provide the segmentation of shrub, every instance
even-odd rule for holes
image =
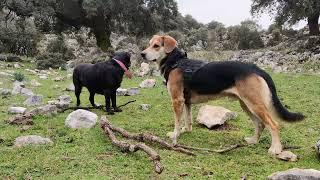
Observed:
[[[20,72],[16,72],[12,75],[14,76],[14,80],[17,81],[21,82],[25,80],[26,79],[24,74]]]
[[[47,50],[50,53],[58,53],[62,54],[64,59],[66,59],[66,61],[71,59],[74,58],[74,54],[73,54],[72,50],[67,47],[62,37],[63,36],[59,36],[57,39],[49,43]]]
[[[277,45],[282,41],[282,37],[281,32],[280,30],[275,28],[275,29],[272,30],[271,35],[272,37],[269,41],[267,45],[269,46],[273,46]]]
[[[36,64],[38,69],[47,69],[51,67],[52,68],[56,68],[56,69],[65,65],[66,61],[66,60],[63,55],[64,54],[58,53],[45,53],[47,54],[43,54],[36,57]]]

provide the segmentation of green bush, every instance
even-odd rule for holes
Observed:
[[[244,25],[237,25],[239,26],[235,26],[228,28],[228,39],[229,39],[231,44],[233,44],[233,47],[230,48],[235,49],[239,49],[243,50],[250,49],[256,49],[264,47],[264,44],[260,36],[260,34],[258,31],[258,30],[250,28]]]
[[[65,66],[66,62],[66,60],[63,55],[64,54],[58,53],[45,53],[47,54],[43,54],[36,57],[36,64],[38,69],[47,69],[51,67],[56,69],[60,67]]]
[[[14,75],[14,80],[17,81],[21,82],[25,80],[26,78],[24,74],[20,72],[16,72],[12,75]]]
[[[275,28],[275,29],[272,30],[271,34],[272,38],[270,40],[267,45],[269,46],[273,46],[277,45],[282,41],[282,37],[281,32],[280,30]]]
[[[63,57],[66,61],[70,60],[74,58],[74,54],[73,54],[72,50],[67,47],[62,37],[63,36],[59,36],[57,39],[49,43],[47,50],[50,53],[59,53],[63,55]]]

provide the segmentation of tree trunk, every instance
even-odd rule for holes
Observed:
[[[310,30],[309,34],[312,35],[318,35],[320,34],[319,25],[319,15],[320,13],[315,13],[317,14],[313,14],[313,15],[308,17],[308,20],[309,32]]]
[[[92,24],[93,32],[96,38],[97,42],[97,46],[101,48],[103,50],[101,51],[107,52],[111,46],[110,38],[111,32],[111,30],[109,22],[107,21],[102,13],[99,13],[97,16],[92,18]]]

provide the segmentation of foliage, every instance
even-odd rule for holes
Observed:
[[[230,41],[231,44],[233,44],[233,47],[229,47],[227,48],[238,49],[255,49],[262,48],[264,45],[259,32],[257,29],[258,26],[251,22],[246,21],[242,23],[240,24],[242,25],[233,26],[228,28],[227,36]]]
[[[47,53],[39,55],[36,58],[36,64],[38,69],[47,69],[51,67],[56,69],[60,67],[64,66],[67,60],[65,58],[63,54],[59,53]]]
[[[16,72],[12,75],[14,76],[14,80],[17,81],[21,82],[25,80],[26,78],[24,74],[20,72]]]
[[[67,61],[73,59],[74,57],[72,50],[67,47],[64,41],[62,36],[57,36],[59,37],[55,40],[50,42],[48,46],[47,51],[50,53],[60,53],[62,54],[64,59]]]
[[[310,30],[310,34],[319,34],[319,26],[318,24],[320,12],[320,0],[293,0],[289,1],[285,0],[253,0],[251,10],[252,14],[260,14],[264,12],[267,12],[271,14],[275,14],[275,19],[278,24],[283,24],[287,22],[292,25],[295,24],[301,20],[308,19],[309,28]]]

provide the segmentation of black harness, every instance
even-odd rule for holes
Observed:
[[[165,79],[167,84],[170,72],[173,70],[178,68],[182,70],[183,74],[184,86],[184,97],[186,102],[184,103],[190,103],[191,95],[191,91],[190,84],[192,83],[193,79],[193,75],[199,70],[207,64],[206,62],[191,60],[187,58],[187,54],[182,52],[177,48],[176,48],[166,57],[168,58],[164,59],[160,65],[160,69]]]

